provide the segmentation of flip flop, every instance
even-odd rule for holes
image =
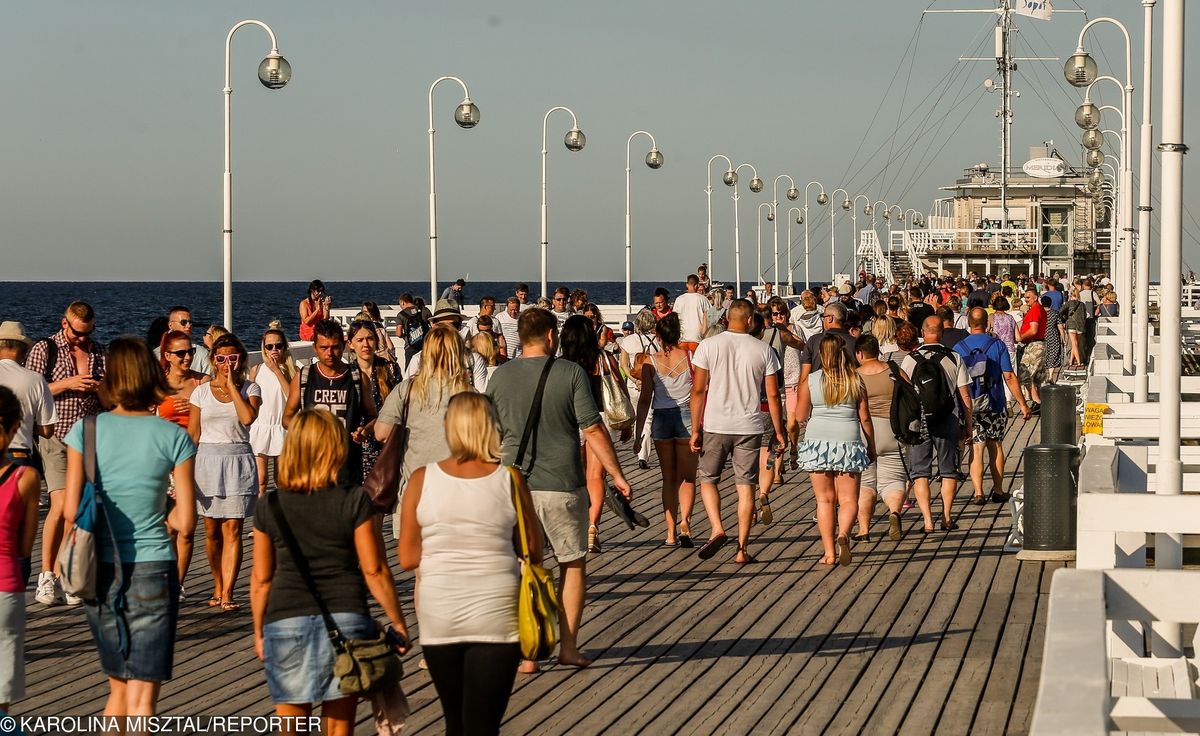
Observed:
[[[700,559],[711,559],[717,552],[722,547],[728,542],[728,538],[724,533],[710,539],[698,550],[697,555]]]
[[[235,612],[241,609],[241,605],[232,601],[225,601],[220,604],[223,612]]]
[[[606,483],[605,494],[605,503],[612,512],[625,523],[629,530],[633,530],[639,522],[632,508],[626,499],[618,494],[613,488]],[[649,526],[647,520],[645,526]],[[642,520],[646,520],[643,515]]]
[[[758,519],[764,526],[772,524],[773,518],[773,514],[770,505],[769,498],[761,495],[758,499]]]
[[[740,548],[737,552],[746,558],[740,561],[735,560],[735,564],[742,565],[755,563],[759,562],[744,548]]]
[[[851,555],[850,546],[847,539],[844,535],[837,538],[836,543],[838,554],[838,564],[841,566],[849,566],[851,562]]]
[[[210,598],[207,602],[207,607],[216,607],[220,606],[222,602],[219,598],[214,596]]]

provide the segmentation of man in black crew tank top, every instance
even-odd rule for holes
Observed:
[[[283,427],[288,427],[293,417],[302,409],[324,409],[334,414],[346,427],[349,445],[346,462],[339,476],[339,481],[355,484],[362,484],[362,442],[372,430],[377,412],[370,390],[356,365],[347,364],[341,360],[345,349],[345,337],[341,325],[332,320],[323,320],[315,325],[314,350],[318,362],[303,367],[292,380],[283,419]]]

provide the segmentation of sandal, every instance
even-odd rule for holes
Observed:
[[[836,545],[838,552],[838,564],[841,566],[849,566],[851,562],[851,554],[849,542],[845,535],[837,536]]]
[[[940,526],[941,530],[947,532],[956,530],[959,528],[956,522],[953,521],[947,522],[943,520],[940,522]]]
[[[222,602],[220,598],[216,596],[212,596],[207,602],[207,607],[216,607],[221,606]]]
[[[694,548],[694,543],[690,534],[690,528],[686,533],[681,527],[677,537],[679,543],[679,547],[689,549]]]
[[[241,605],[232,601],[224,601],[220,604],[223,612],[235,612],[241,609]]]
[[[716,554],[718,550],[728,542],[728,537],[724,534],[720,534],[708,540],[699,550],[697,554],[700,559],[706,560],[711,558]]]
[[[600,541],[597,528],[594,524],[588,527],[588,535],[587,539],[588,543],[588,553],[598,553],[602,552]]]
[[[981,506],[985,505],[986,501],[986,497],[982,495],[974,495],[972,498],[972,502],[974,505]]]
[[[770,525],[773,520],[773,515],[768,496],[764,495],[758,498],[757,512],[759,521],[764,525]]]

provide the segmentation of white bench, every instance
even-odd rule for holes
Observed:
[[[1200,702],[1197,697],[1195,661],[1182,658],[1149,658],[1142,656],[1122,656],[1105,645],[1106,624],[1127,621],[1200,621],[1200,571],[1100,570],[1060,569],[1052,579],[1042,671],[1030,733],[1034,736],[1061,736],[1071,734],[1105,734],[1113,731],[1200,732]],[[1193,648],[1200,644],[1195,638]]]

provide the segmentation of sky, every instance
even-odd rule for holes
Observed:
[[[923,9],[994,8],[994,0],[869,0],[733,3],[710,0],[511,2],[228,1],[186,2],[50,0],[0,5],[0,84],[5,102],[0,122],[0,280],[219,280],[221,276],[222,90],[225,36],[236,21],[255,17],[271,25],[295,75],[285,89],[269,92],[256,79],[257,64],[270,49],[266,34],[253,26],[237,31],[232,48],[234,244],[236,280],[424,280],[429,274],[427,99],[429,84],[442,74],[461,76],[482,113],[478,127],[463,131],[452,120],[462,90],[443,83],[433,97],[437,145],[439,279],[538,280],[541,122],[555,104],[575,109],[587,148],[572,154],[561,143],[571,118],[556,112],[548,127],[550,281],[624,279],[625,146],[632,131],[649,130],[666,158],[663,169],[644,166],[647,141],[636,137],[632,149],[632,253],[635,280],[678,279],[706,257],[705,164],[714,153],[753,164],[768,184],[763,195],[741,189],[741,255],[744,280],[773,258],[771,224],[755,220],[777,174],[927,212],[938,191],[980,160],[998,165],[998,96],[983,89],[994,63],[957,61],[959,56],[991,56],[993,15],[922,15]],[[1029,147],[1051,139],[1069,160],[1081,159],[1073,113],[1082,95],[1062,81],[1062,61],[1017,63],[1013,165],[1020,166]],[[1053,21],[1019,20],[1017,54],[1069,57],[1085,19],[1069,0],[1058,0]],[[733,205],[713,163],[714,274],[733,276]],[[1134,85],[1141,84],[1141,5],[1133,0],[1082,2],[1091,18],[1110,15],[1126,23],[1134,37]],[[829,277],[829,211],[810,204],[811,277]],[[1123,75],[1123,50],[1117,30],[1099,26],[1086,41],[1105,72]],[[1200,266],[1200,224],[1185,215],[1185,260]],[[851,219],[837,212],[839,262],[850,258]],[[793,223],[793,261],[803,274],[803,228]],[[1194,130],[1200,99],[1191,83],[1185,113]],[[1197,172],[1186,168],[1185,202],[1197,202]],[[1189,50],[1186,80],[1196,80],[1200,52]],[[780,216],[780,245],[786,270],[786,216]],[[1120,105],[1115,91],[1104,89],[1101,100]],[[1194,12],[1186,21],[1192,38],[1200,19]]]

